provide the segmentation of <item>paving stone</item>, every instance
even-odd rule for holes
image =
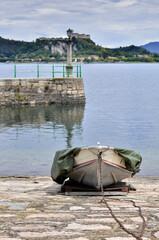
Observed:
[[[62,236],[64,237],[69,236],[73,236],[78,234],[74,232],[68,232],[64,231],[66,232],[62,231],[61,232],[55,231],[51,231],[47,232],[23,232],[19,233],[20,236],[24,238],[39,238],[37,239],[49,237]]]
[[[62,214],[50,213],[51,214],[47,213],[49,214],[45,213],[40,213],[42,214],[32,214],[27,216],[26,219],[33,218],[48,218],[46,219],[51,218],[68,218],[71,219],[76,217],[73,215]]]
[[[155,213],[157,214],[153,214],[159,218],[159,213]]]
[[[11,238],[5,237],[1,238],[0,236],[0,240],[23,240],[19,238]]]
[[[21,231],[36,230],[49,230],[54,228],[50,226],[40,225],[36,224],[38,225],[31,225],[31,223],[28,227],[27,225],[25,226],[16,226],[11,228],[12,230],[17,231]]]
[[[28,204],[29,203],[24,202],[26,203],[14,202],[0,202],[0,206],[1,204],[3,208],[4,205],[4,207],[8,207],[8,209],[13,210],[22,210],[26,208]]]
[[[89,214],[86,216],[92,218],[96,217],[94,218],[100,218],[98,217],[103,218],[107,217],[107,215],[105,214],[101,213],[99,214]],[[108,216],[109,216],[109,215],[108,214]]]
[[[81,238],[71,238],[71,240],[90,240],[87,238],[79,237]]]
[[[142,223],[143,222],[141,218],[139,217],[131,217],[130,219],[135,222],[138,223]],[[145,218],[144,216],[145,220],[147,220],[146,216]]]
[[[70,229],[78,231],[89,230],[93,230],[93,231],[97,230],[97,231],[102,229],[103,230],[111,230],[111,227],[103,225],[98,224],[94,225],[96,224],[86,225],[75,223],[70,223],[72,224],[67,224],[69,225],[65,228],[67,229],[71,230]]]
[[[154,236],[158,239],[159,239],[159,231],[155,233]]]
[[[114,240],[135,240],[122,230],[112,217],[106,205],[99,203],[101,199],[101,196],[77,196],[70,196],[60,195],[59,192],[61,186],[53,182],[51,178],[46,176],[20,177],[22,178],[0,176],[0,240],[14,240],[45,239],[50,240],[54,239],[59,240],[67,239],[74,240],[95,240],[99,239]],[[141,206],[142,212],[146,220],[146,228],[144,234],[143,240],[152,240],[159,239],[159,227],[157,221],[159,217],[159,190],[159,178],[137,178],[131,178],[126,180],[127,184],[132,184],[137,188],[137,192],[130,192],[125,196],[121,196],[107,197],[108,202],[116,217],[129,229],[140,232],[142,224],[142,220],[139,216],[138,209],[133,207],[130,201],[134,200],[138,206]],[[39,182],[36,184],[33,182]]]
[[[133,237],[113,237],[111,238],[105,238],[105,240],[137,240]],[[141,239],[146,240],[152,240],[150,238],[146,238],[144,237]]]
[[[126,238],[128,237],[124,238],[126,237],[113,237],[111,238],[105,238],[105,240],[135,240],[135,238],[131,237]]]
[[[86,219],[77,219],[76,221],[84,223],[96,223],[94,222],[99,223],[115,223],[115,220],[112,218],[90,218]]]
[[[96,211],[104,211],[108,209],[105,207],[90,207],[91,210]]]
[[[14,218],[18,216],[14,214],[0,214],[0,217],[1,219],[6,218]]]
[[[86,209],[80,206],[73,206],[71,207],[70,208],[71,211],[81,210]]]

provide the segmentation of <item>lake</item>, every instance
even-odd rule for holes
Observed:
[[[135,150],[141,153],[143,161],[139,175],[146,176],[159,176],[159,78],[159,64],[138,64],[114,63],[112,64],[82,64],[82,76],[84,80],[86,99],[86,105],[61,105],[39,106],[8,107],[0,109],[0,174],[9,175],[17,174],[24,175],[50,175],[50,171],[54,155],[57,150],[70,147],[96,145],[99,140],[102,145],[131,149]],[[0,64],[0,78],[14,77],[14,64]]]

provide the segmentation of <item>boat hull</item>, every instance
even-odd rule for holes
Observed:
[[[68,175],[69,178],[82,184],[84,184],[99,189],[101,186],[101,178],[103,187],[116,183],[122,180],[131,176],[132,172],[128,171],[125,166],[125,161],[115,153],[113,149],[104,149],[106,148],[98,149],[94,148],[91,148],[87,149],[82,149],[75,159],[73,169]],[[100,159],[98,156],[99,152],[102,152],[101,157]],[[99,164],[99,161],[101,161],[101,164]]]

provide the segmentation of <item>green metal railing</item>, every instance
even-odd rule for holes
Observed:
[[[40,64],[34,65],[27,64],[29,65],[18,64],[14,64],[14,78],[17,78],[17,73],[32,73],[36,74],[37,79],[38,78],[40,77],[40,73],[51,73],[53,79],[54,78],[56,77],[56,74],[62,74],[62,77],[70,77],[70,74],[73,73],[74,75],[74,77],[81,78],[82,74],[81,73],[81,65],[71,65],[73,66],[66,65],[53,65],[55,64],[49,65],[44,65]],[[21,67],[25,68],[26,67],[30,67],[30,68],[34,67],[34,69],[33,70],[25,71],[19,71],[19,67],[20,69]],[[51,68],[48,70],[43,70],[45,68]],[[42,67],[43,69],[41,69]],[[73,70],[72,68],[73,67]]]

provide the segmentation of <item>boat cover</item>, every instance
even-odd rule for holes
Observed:
[[[75,147],[77,148],[70,148],[59,151],[56,152],[53,162],[51,172],[51,176],[54,181],[60,184],[62,184],[67,177],[67,174],[71,172],[72,172],[74,160],[74,157],[76,157],[80,151],[82,149],[79,147]],[[142,160],[142,159],[141,155],[137,152],[133,150],[130,150],[118,148],[114,148],[114,150],[119,156],[124,158],[125,160],[125,165],[127,170],[132,172],[132,175],[134,175],[138,172],[140,171],[140,167]]]
[[[67,177],[67,174],[71,172],[73,168],[74,157],[76,157],[77,156],[81,149],[82,148],[75,147],[77,148],[70,148],[59,151],[56,152],[55,155],[52,166],[51,172],[51,176],[53,180],[60,184],[62,184]]]

